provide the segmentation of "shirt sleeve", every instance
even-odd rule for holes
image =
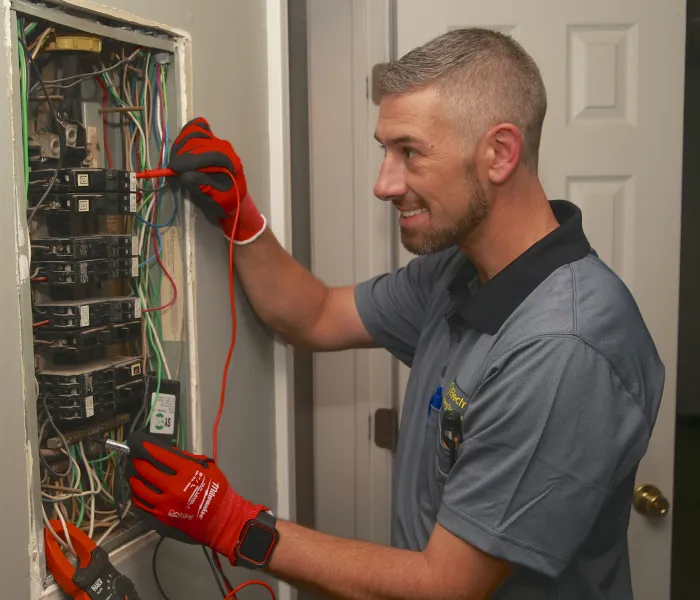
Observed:
[[[444,528],[485,552],[552,577],[558,576],[565,568],[594,527],[604,503],[616,485],[632,477],[648,443],[651,429],[637,403],[606,358],[580,338],[573,335],[553,335],[529,340],[502,355],[485,370],[464,414],[463,437],[456,462],[447,475],[438,520]]]
[[[411,366],[425,317],[430,295],[443,258],[441,254],[418,257],[410,261],[406,266],[358,284],[355,289],[355,301],[360,316],[365,326],[375,342],[389,351],[406,365]]]

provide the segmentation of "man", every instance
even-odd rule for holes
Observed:
[[[404,404],[396,466],[391,547],[339,539],[278,520],[278,539],[264,531],[275,522],[262,508],[238,497],[211,460],[181,454],[138,434],[132,440],[134,502],[162,533],[211,546],[237,564],[262,563],[271,574],[340,598],[582,599],[632,597],[626,537],[636,468],[645,452],[660,403],[664,379],[663,366],[634,301],[622,282],[600,261],[584,235],[580,210],[566,201],[548,201],[537,176],[539,143],[547,99],[538,68],[516,41],[493,31],[469,29],[450,32],[407,54],[386,71],[376,137],[386,153],[374,194],[397,207],[403,246],[419,256],[404,268],[355,286],[329,290],[281,249],[248,195],[241,163],[229,144],[215,138],[205,120],[188,124],[175,145],[170,166],[181,175],[182,183],[221,211],[223,228],[231,236],[237,189],[242,198],[235,235],[238,274],[257,313],[286,340],[319,351],[382,345],[412,368]],[[236,186],[225,176],[197,171],[211,165],[233,171]]]

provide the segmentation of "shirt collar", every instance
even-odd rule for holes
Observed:
[[[553,272],[560,267],[584,257],[592,250],[582,228],[582,215],[580,209],[572,203],[562,200],[552,200],[550,205],[560,226],[554,230],[527,250],[494,277],[481,286],[473,286],[477,271],[471,262],[467,262],[448,286],[453,308],[448,315],[457,314],[477,331],[494,335],[519,305]]]

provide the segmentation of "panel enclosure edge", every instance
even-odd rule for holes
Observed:
[[[19,316],[18,337],[6,337],[6,342],[20,358],[22,375],[9,383],[12,398],[22,397],[21,414],[24,443],[22,448],[26,470],[29,519],[26,538],[29,558],[27,583],[18,597],[38,598],[59,597],[60,592],[45,571],[41,501],[39,481],[36,405],[34,379],[31,296],[29,276],[29,233],[24,212],[26,194],[22,163],[22,126],[20,110],[17,29],[17,14],[24,14],[111,39],[173,54],[172,76],[168,84],[173,99],[167,125],[174,133],[186,122],[191,111],[191,38],[187,32],[176,30],[164,25],[152,30],[154,35],[104,25],[94,21],[101,9],[108,10],[95,4],[91,11],[72,5],[70,14],[50,6],[34,4],[23,0],[4,0],[3,5],[3,30],[5,34],[5,73],[8,89],[0,108],[6,110],[9,116],[0,147],[0,156],[11,157],[12,177],[3,177],[4,197],[14,199],[2,209],[5,223],[9,223],[9,209],[14,213],[12,236],[3,236],[0,248],[9,252],[8,244],[12,243],[15,274],[12,286],[17,294],[16,312]],[[196,450],[201,442],[197,379],[198,372],[194,316],[195,248],[193,215],[189,203],[182,203],[183,209],[179,244],[183,254],[182,279],[177,285],[182,292],[184,322],[178,344],[166,342],[172,346],[182,346],[183,358],[182,383],[186,414],[184,421],[190,448]],[[148,547],[152,533],[137,537],[143,530],[135,526],[127,535],[119,536],[118,547],[106,547],[115,565],[132,555],[136,548]],[[136,27],[142,20],[135,16],[130,20],[125,12],[118,17],[105,13],[112,22],[124,19],[124,25]],[[12,412],[12,426],[19,427],[19,416]],[[13,446],[9,451],[18,456],[18,449]],[[86,17],[75,15],[79,9]],[[26,494],[20,490],[17,500]],[[138,25],[141,31],[149,27]],[[166,355],[175,351],[166,349]]]

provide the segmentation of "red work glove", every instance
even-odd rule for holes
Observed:
[[[236,244],[245,244],[255,240],[266,228],[266,220],[256,207],[247,190],[247,184],[241,160],[230,143],[214,136],[207,121],[202,118],[196,118],[185,125],[172,146],[168,167],[179,174],[180,183],[190,194],[190,198],[207,213],[218,218],[227,237],[231,236],[239,198],[240,204],[237,229],[234,238]]]
[[[138,430],[129,436],[127,442],[130,449],[126,476],[132,490],[132,501],[142,519],[161,535],[185,542],[204,545],[227,557],[235,566],[236,558],[234,551],[244,525],[268,507],[254,505],[237,494],[229,485],[224,475],[210,458],[181,451],[169,445],[158,437]]]

